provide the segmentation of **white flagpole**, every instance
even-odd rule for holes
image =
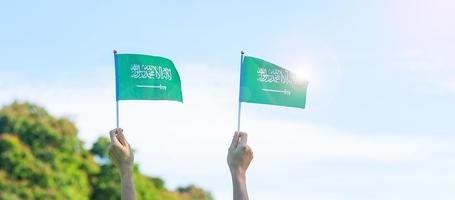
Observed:
[[[242,77],[243,67],[243,65],[244,51],[241,51],[241,55],[240,70],[241,68],[240,73],[240,79],[239,90],[239,94],[238,111],[238,117],[237,132],[240,132],[241,113],[241,100],[240,102],[241,94]]]
[[[119,128],[119,104],[117,99],[116,102],[116,127]]]
[[[113,50],[114,56],[115,73],[115,74],[116,92],[116,127],[119,128],[119,111],[118,94],[119,96],[118,91],[118,76],[117,61],[117,56],[116,58],[117,51],[115,49]]]

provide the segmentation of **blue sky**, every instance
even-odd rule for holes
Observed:
[[[425,1],[397,0],[380,1],[278,1],[274,2],[252,1],[234,1],[224,2],[202,1],[185,2],[171,1],[72,1],[12,1],[2,2],[0,8],[0,59],[0,103],[6,104],[16,99],[33,101],[44,106],[57,115],[70,117],[77,123],[82,138],[89,144],[115,126],[114,78],[112,49],[116,49],[122,53],[138,53],[158,55],[172,59],[180,72],[184,90],[185,103],[161,102],[121,102],[121,123],[138,152],[137,159],[146,174],[162,176],[170,187],[190,183],[198,184],[212,191],[217,199],[230,199],[230,182],[225,159],[226,149],[236,125],[236,111],[240,50],[245,50],[247,54],[268,60],[304,75],[310,81],[307,110],[260,105],[244,104],[242,129],[250,133],[250,142],[256,156],[248,175],[251,198],[259,199],[455,199],[455,160],[453,114],[455,110],[455,64],[453,57],[455,42],[455,3],[448,0]]]

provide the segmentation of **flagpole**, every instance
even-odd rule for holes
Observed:
[[[241,94],[242,78],[243,67],[244,51],[241,51],[241,55],[240,70],[239,93],[238,111],[238,119],[237,128],[237,132],[240,132],[241,113],[241,100],[240,102]]]
[[[114,56],[115,73],[115,74],[116,92],[116,127],[119,128],[119,111],[118,94],[119,96],[118,91],[118,76],[117,61],[117,56],[116,58],[117,51],[115,49],[113,50]]]

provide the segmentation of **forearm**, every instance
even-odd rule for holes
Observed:
[[[246,177],[244,172],[231,172],[232,177],[233,189],[233,200],[248,200],[248,196],[246,184]]]
[[[136,200],[136,194],[134,186],[133,171],[132,169],[122,169],[121,171],[121,175],[122,193],[122,200]]]

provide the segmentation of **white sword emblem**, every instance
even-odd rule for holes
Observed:
[[[145,88],[156,88],[162,90],[166,90],[167,88],[167,87],[160,84],[159,86],[147,85],[136,85],[136,87]]]
[[[287,90],[280,90],[266,89],[262,89],[262,91],[271,92],[282,93],[289,96],[291,95],[291,92]]]

